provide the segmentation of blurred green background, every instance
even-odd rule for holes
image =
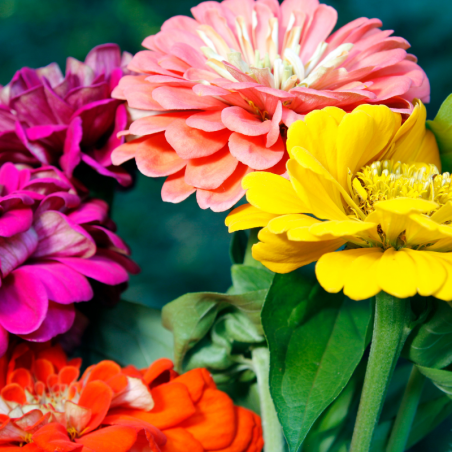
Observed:
[[[131,191],[117,193],[113,207],[113,217],[119,226],[119,233],[131,246],[134,258],[142,266],[142,274],[132,278],[125,298],[153,307],[158,307],[189,291],[225,291],[230,283],[229,271],[230,263],[228,252],[230,238],[223,224],[226,214],[217,214],[199,209],[193,196],[181,205],[161,203],[160,191],[163,181],[138,176],[136,187]],[[133,53],[139,50],[143,38],[158,31],[163,21],[172,16],[180,14],[188,15],[196,0],[0,0],[0,84],[8,83],[15,71],[23,66],[38,67],[55,61],[64,67],[66,56],[72,56],[83,60],[87,52],[96,45],[107,42],[116,42],[125,50]],[[432,87],[432,100],[428,108],[429,117],[433,118],[442,101],[452,90],[452,0],[329,0],[327,3],[339,10],[339,27],[360,16],[377,17],[383,20],[384,28],[395,30],[395,35],[402,36],[410,42],[414,53],[430,79]],[[442,434],[437,433],[416,447],[415,451],[430,451],[445,452],[451,450],[452,436],[448,433],[451,426],[447,423],[441,427]]]

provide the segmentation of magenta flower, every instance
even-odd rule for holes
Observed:
[[[159,33],[144,40],[143,45],[149,49],[135,55],[128,68],[144,75],[123,77],[112,96],[127,100],[130,107],[155,114],[137,119],[126,133],[140,137],[115,149],[112,159],[116,165],[135,157],[140,172],[151,177],[168,176],[161,194],[165,201],[180,202],[196,190],[199,207],[222,212],[236,203],[244,194],[240,181],[249,171],[264,170],[280,174],[285,172],[285,130],[296,120],[313,110],[329,106],[336,106],[348,111],[363,103],[385,104],[402,113],[411,113],[413,98],[429,101],[429,82],[424,72],[416,63],[416,58],[405,51],[410,45],[402,38],[391,36],[392,32],[380,30],[381,22],[377,19],[359,18],[331,34],[337,19],[337,12],[331,7],[319,4],[318,0],[285,0],[281,5],[275,0],[225,0],[220,3],[209,1],[192,8],[194,19],[182,16],[173,17],[165,23]]]
[[[120,49],[114,44],[106,44],[93,48],[87,56],[84,63],[72,58],[67,58],[66,73],[64,77],[55,63],[39,69],[23,68],[16,73],[10,83],[0,90],[0,163],[7,162],[52,165],[59,164],[67,176],[71,177],[74,170],[82,161],[103,175],[116,178],[123,185],[129,184],[131,180],[130,175],[120,168],[113,166],[111,160],[111,151],[124,141],[116,137],[117,132],[125,128],[127,124],[127,113],[123,102],[111,98],[111,93],[122,76],[131,56],[125,52],[121,57]]]
[[[76,187],[62,172],[51,166],[34,169],[23,168],[7,162],[0,169],[0,266],[1,273],[0,300],[0,356],[5,352],[8,342],[8,333],[16,334],[27,340],[42,342],[69,330],[75,318],[74,303],[90,300],[94,295],[90,280],[109,286],[123,285],[128,279],[128,272],[135,273],[140,269],[128,258],[129,249],[121,239],[113,232],[115,225],[109,218],[107,203],[97,199],[82,199],[80,187]]]

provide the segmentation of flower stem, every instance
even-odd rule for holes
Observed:
[[[260,347],[254,349],[252,353],[252,359],[253,365],[257,378],[257,383],[260,400],[261,415],[262,421],[264,441],[264,452],[285,452],[285,441],[283,435],[282,430],[269,389],[269,369],[270,359],[268,347]]]
[[[381,291],[376,298],[376,303],[373,336],[363,389],[351,445],[350,452],[368,452],[371,446],[373,435],[379,419],[389,383],[404,343],[410,330],[411,310],[409,299],[399,299]]]
[[[423,389],[425,378],[420,372],[415,365],[414,365],[400,405],[387,447],[387,452],[401,452],[405,451],[405,448]]]

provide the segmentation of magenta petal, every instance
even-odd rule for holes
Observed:
[[[71,122],[68,128],[64,145],[63,155],[60,159],[61,166],[67,175],[71,177],[74,170],[81,160],[81,153],[80,144],[83,136],[82,123],[81,119],[79,117],[75,117]]]
[[[0,325],[8,331],[15,334],[27,334],[37,330],[42,323],[46,315],[48,307],[48,300],[46,291],[39,278],[23,266],[22,268],[17,269],[4,279],[0,291]]]
[[[103,74],[108,77],[112,72],[113,70],[121,65],[121,53],[118,45],[109,43],[94,47],[88,54],[84,62],[94,70],[96,76]]]
[[[80,205],[80,207],[68,214],[68,218],[72,221],[77,224],[81,224],[95,222],[104,223],[107,218],[108,210],[108,206],[106,202],[99,199],[94,199]]]
[[[113,250],[105,249],[99,249],[97,253],[98,256],[103,256],[108,258],[116,262],[122,266],[129,273],[134,274],[138,274],[141,270],[139,266],[132,260],[128,257],[123,254],[117,252]]]
[[[132,178],[130,174],[122,168],[113,166],[112,164],[106,167],[100,164],[93,158],[86,154],[82,154],[82,161],[83,161],[97,172],[103,176],[115,178],[121,185],[126,186],[130,185],[132,182]]]
[[[41,342],[45,342],[60,334],[67,332],[73,325],[75,318],[75,310],[73,304],[67,305],[63,305],[49,301],[49,304],[47,314],[43,322],[37,330],[29,334],[21,335],[22,338],[29,341]]]
[[[26,133],[29,140],[34,141],[43,139],[48,138],[55,133],[63,132],[67,129],[67,125],[40,125],[31,127],[26,130]]]
[[[115,248],[120,251],[125,253],[130,254],[130,250],[128,247],[120,237],[111,231],[101,226],[95,225],[87,225],[86,229],[94,239],[98,247],[105,248]]]
[[[19,176],[20,172],[13,163],[7,162],[0,169],[0,184],[3,188],[2,194],[4,195],[9,194],[19,189]]]
[[[116,285],[124,282],[128,280],[128,275],[126,271],[122,266],[108,258],[100,255],[96,255],[86,259],[74,258],[70,257],[66,258],[57,258],[56,260],[72,268],[78,272],[88,277],[108,285]]]
[[[35,220],[34,227],[38,235],[39,243],[32,257],[61,257],[66,256],[89,257],[93,255],[96,250],[96,246],[94,242],[87,232],[81,227],[74,223],[66,216],[60,212],[52,211],[46,211]]]
[[[68,304],[76,302],[88,301],[92,299],[93,293],[91,286],[88,281],[84,276],[65,265],[57,262],[47,261],[35,263],[21,267],[26,269],[40,279],[47,292],[48,299],[63,304]]]
[[[0,324],[0,359],[6,352],[8,347],[9,339],[9,335],[7,330],[5,330]]]
[[[0,266],[2,277],[4,278],[16,268],[28,259],[36,249],[38,242],[38,237],[34,229],[31,228],[27,231],[8,238],[0,238],[0,254],[1,258],[0,262]]]
[[[4,212],[0,217],[0,236],[5,237],[10,237],[19,233],[24,232],[30,228],[32,224],[33,220],[33,211],[27,207],[22,208],[14,209]]]

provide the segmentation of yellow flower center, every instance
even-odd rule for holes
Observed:
[[[435,165],[422,163],[410,164],[387,160],[383,161],[377,161],[365,167],[350,180],[350,191],[362,211],[367,215],[374,211],[375,202],[401,197],[423,199],[433,201],[442,206],[452,199],[451,175],[447,172],[440,174],[438,169]]]

